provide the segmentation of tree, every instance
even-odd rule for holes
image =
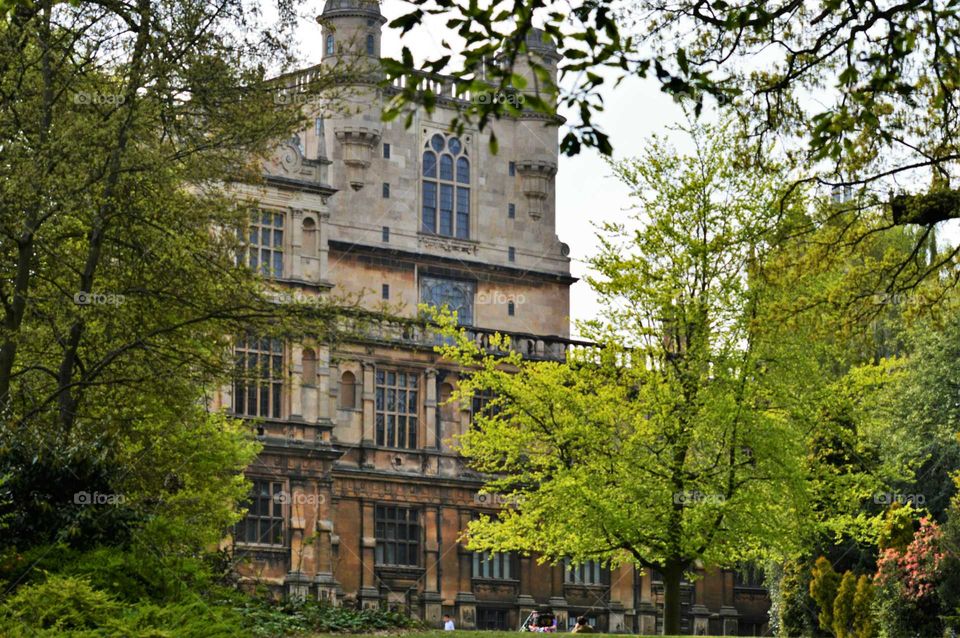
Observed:
[[[609,80],[655,75],[665,92],[693,99],[699,108],[707,95],[752,114],[756,134],[786,133],[803,137],[810,161],[828,160],[834,175],[858,174],[866,177],[832,184],[858,184],[919,167],[945,168],[956,161],[957,89],[954,82],[960,69],[952,52],[960,41],[960,16],[953,4],[910,1],[888,6],[860,1],[823,0],[812,4],[795,0],[724,2],[642,0],[626,7],[610,0],[578,3],[568,14],[557,11],[545,0],[521,3],[504,0],[469,7],[450,0],[414,0],[415,9],[390,24],[406,31],[417,28],[427,14],[442,14],[466,45],[456,50],[466,62],[454,75],[468,82],[483,77],[503,88],[518,88],[514,69],[519,60],[543,70],[543,63],[531,55],[528,38],[538,22],[558,47],[567,80],[560,98],[576,116],[564,141],[564,150],[576,154],[584,144],[609,152],[609,139],[592,121],[592,113],[602,110],[601,88]],[[503,112],[504,104],[472,104],[464,115],[491,116]],[[428,69],[441,70],[450,59],[445,55],[427,62]],[[802,92],[814,90],[824,99],[802,100]],[[550,103],[535,101],[532,108],[551,109]],[[490,65],[487,59],[497,54],[503,65]],[[888,163],[882,173],[868,174],[883,164],[882,156]],[[402,66],[391,67],[394,73],[410,72]],[[898,156],[889,164],[891,150]]]
[[[834,570],[833,566],[826,557],[820,556],[814,566],[812,579],[809,586],[811,596],[819,607],[818,619],[821,629],[832,631],[834,624],[834,605],[841,579],[840,575]]]
[[[875,634],[873,615],[874,588],[869,576],[864,574],[858,577],[853,602],[852,634],[853,638],[872,638]]]
[[[770,160],[773,141],[781,151],[772,160],[782,161],[784,155],[803,170],[790,178],[795,186],[817,184],[844,200],[827,219],[837,220],[833,249],[847,250],[869,236],[906,225],[920,229],[912,252],[917,256],[928,249],[938,223],[960,217],[960,192],[957,187],[960,66],[954,53],[960,42],[960,14],[952,2],[910,0],[898,3],[784,0],[732,2],[641,0],[629,4],[611,0],[588,0],[561,12],[553,2],[496,0],[478,5],[451,0],[413,0],[414,10],[390,23],[406,31],[418,28],[426,14],[442,14],[463,43],[415,67],[409,51],[386,65],[389,78],[445,69],[455,53],[464,64],[448,71],[466,92],[527,90],[532,95],[522,107],[551,115],[563,114],[567,125],[561,148],[572,156],[588,146],[610,155],[615,142],[593,119],[623,79],[655,77],[663,91],[690,104],[698,115],[706,102],[715,102],[724,111],[737,113],[755,142],[753,160],[762,166]],[[931,255],[930,268],[901,279],[902,287],[884,291],[893,296],[924,283],[954,286],[960,278],[959,247],[941,247]],[[514,116],[522,109],[510,100],[475,100],[464,105],[456,127],[469,123],[485,129],[497,118]],[[547,65],[533,50],[544,36],[557,45],[562,80],[554,87]],[[437,97],[409,80],[392,113],[400,113],[408,103],[431,105]],[[519,69],[532,67],[536,86],[528,87]],[[820,218],[800,233],[807,235],[827,220]],[[902,262],[892,264],[883,272],[902,274]]]
[[[284,36],[294,7],[283,3],[277,28],[257,30],[258,11],[239,0],[211,4],[138,2],[135,7],[98,3],[58,3],[50,1],[17,5],[0,27],[0,171],[3,187],[0,228],[0,404],[5,419],[19,423],[53,414],[59,427],[68,431],[84,409],[88,389],[191,374],[197,387],[208,385],[210,370],[223,370],[222,336],[236,333],[241,327],[271,324],[288,312],[266,297],[256,271],[236,267],[237,232],[248,223],[250,205],[231,186],[239,182],[255,184],[262,178],[262,161],[307,121],[298,100],[279,99],[288,79],[267,77],[267,66],[283,72],[293,60]],[[324,97],[336,109],[335,81],[351,71],[346,64],[334,72],[317,71],[304,90]],[[296,308],[300,321],[314,314],[318,331],[335,311],[318,303]],[[142,365],[138,377],[123,365]]]
[[[834,600],[832,613],[833,621],[831,627],[824,627],[831,630],[837,638],[846,638],[850,637],[854,616],[854,601],[856,593],[857,577],[853,572],[848,571],[843,574]]]
[[[591,261],[599,274],[589,281],[602,297],[604,317],[581,326],[599,345],[557,363],[524,361],[502,337],[485,349],[456,330],[453,317],[440,317],[446,334],[457,340],[440,351],[470,373],[457,390],[460,402],[479,389],[495,392],[496,409],[475,416],[474,427],[461,438],[461,451],[474,468],[490,476],[485,488],[519,504],[503,510],[497,519],[483,518],[469,527],[469,547],[482,550],[536,552],[545,560],[625,562],[662,573],[665,582],[665,633],[679,631],[681,577],[698,565],[727,567],[790,547],[807,512],[801,469],[803,438],[788,415],[795,395],[779,383],[779,366],[794,364],[764,357],[774,345],[759,334],[763,286],[749,286],[751,265],[764,257],[764,222],[775,212],[776,189],[772,181],[744,171],[722,158],[736,138],[729,128],[692,126],[689,132],[697,148],[696,156],[682,156],[659,140],[652,141],[641,158],[612,166],[634,193],[638,206],[630,224],[607,224],[602,229],[603,250]]]
[[[14,3],[0,21],[0,475],[7,476],[0,512],[10,523],[3,542],[19,549],[58,541],[80,547],[128,544],[137,536],[150,551],[199,552],[236,520],[236,503],[245,491],[242,472],[258,450],[243,426],[207,410],[208,392],[229,381],[235,365],[231,338],[248,330],[283,336],[328,335],[346,310],[332,302],[277,304],[269,296],[271,285],[238,261],[238,247],[254,206],[233,187],[260,181],[263,161],[307,120],[297,100],[278,99],[289,78],[267,76],[287,70],[292,59],[287,41],[294,5],[281,2],[280,22],[268,29],[256,6],[237,0],[208,3],[139,1],[131,4],[47,1]],[[335,108],[337,94],[327,90],[348,68],[318,73],[307,92],[323,92]],[[86,507],[74,498],[83,492],[107,494],[117,501],[106,508]]]

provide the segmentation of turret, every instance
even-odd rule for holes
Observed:
[[[525,37],[526,50],[536,62],[547,70],[550,80],[550,86],[544,86],[542,79],[536,77],[527,56],[522,51],[517,55],[513,72],[525,78],[527,83],[524,93],[534,93],[539,92],[544,99],[551,95],[556,99],[556,89],[558,78],[558,63],[561,58],[553,41],[543,30],[532,27]]]
[[[322,60],[326,64],[336,64],[343,59],[360,60],[367,58],[378,61],[381,50],[381,27],[387,21],[380,11],[379,2],[375,0],[326,0],[323,11],[317,19],[321,26],[323,48]]]

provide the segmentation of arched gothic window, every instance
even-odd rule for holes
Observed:
[[[422,228],[424,232],[463,239],[469,239],[470,233],[470,163],[466,149],[459,138],[452,136],[446,136],[436,133],[425,144],[422,159]]]

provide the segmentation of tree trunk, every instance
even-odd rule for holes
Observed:
[[[680,635],[681,610],[681,580],[683,572],[683,566],[669,563],[664,566],[662,573],[664,585],[664,635]]]

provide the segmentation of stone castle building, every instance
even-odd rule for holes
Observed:
[[[315,597],[335,604],[404,606],[435,627],[449,613],[460,628],[516,629],[533,609],[551,607],[563,629],[582,613],[604,631],[651,634],[661,630],[662,585],[657,577],[625,566],[612,571],[599,564],[540,566],[534,557],[472,553],[457,541],[461,531],[478,512],[494,512],[497,505],[478,493],[482,479],[467,468],[453,446],[485,399],[476,396],[469,406],[446,402],[457,385],[458,371],[433,353],[433,340],[416,329],[384,323],[365,337],[331,347],[305,337],[297,343],[247,337],[236,344],[243,378],[221,397],[222,406],[257,423],[265,449],[247,472],[254,485],[247,518],[237,526],[232,539],[248,580],[290,595]],[[413,319],[420,303],[447,304],[480,341],[496,331],[512,334],[514,346],[533,359],[562,360],[575,342],[569,339],[570,250],[556,236],[555,184],[558,159],[558,121],[533,113],[494,122],[500,152],[491,155],[485,134],[469,129],[459,136],[448,133],[459,97],[448,78],[423,76],[440,98],[433,114],[418,110],[410,127],[380,119],[383,106],[397,90],[357,82],[333,114],[308,103],[317,113],[313,126],[281,145],[276,157],[265,166],[265,185],[245,189],[260,202],[246,237],[247,261],[286,294],[302,296],[359,295],[370,309],[387,304]],[[683,620],[688,633],[759,635],[766,629],[767,594],[754,583],[723,571],[687,583]],[[324,54],[320,65],[296,74],[295,82],[309,82],[314,73],[351,55],[377,61],[384,20],[375,1],[327,0],[320,19]],[[534,37],[527,45],[554,71],[559,60],[552,45]]]

